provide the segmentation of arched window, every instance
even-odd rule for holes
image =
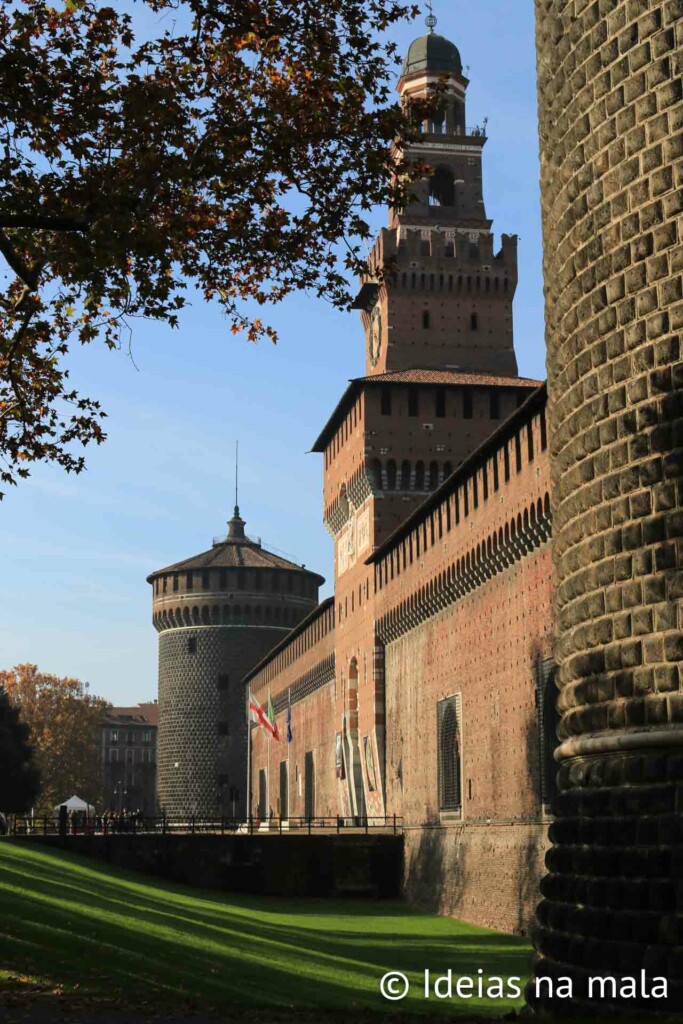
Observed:
[[[438,463],[435,461],[431,461],[429,468],[429,489],[434,490],[438,487],[439,468]]]
[[[403,460],[401,467],[401,475],[400,488],[403,490],[410,490],[411,474],[411,466],[409,460]]]
[[[415,468],[415,490],[422,491],[425,489],[425,469],[424,462],[418,461]]]
[[[438,761],[438,777],[439,807],[441,811],[458,812],[461,808],[461,770],[460,717],[460,702],[458,697],[454,696],[441,701],[437,704],[439,738]]]
[[[370,463],[368,469],[369,469],[370,483],[372,488],[377,491],[382,490],[382,470],[380,461],[377,459],[373,459]]]
[[[429,205],[434,206],[455,207],[455,191],[453,175],[449,169],[445,167],[438,167],[429,180]]]
[[[429,124],[429,129],[432,134],[444,134],[446,115],[445,109],[439,107],[433,114]]]
[[[391,491],[396,490],[397,476],[397,469],[396,462],[392,459],[387,462],[386,473],[387,471],[387,489]]]

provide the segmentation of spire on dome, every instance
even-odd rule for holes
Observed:
[[[245,540],[245,522],[240,515],[238,501],[238,477],[239,455],[239,441],[235,441],[235,503],[233,517],[228,522],[228,533],[227,540]]]
[[[424,20],[427,26],[430,34],[434,34],[434,29],[437,23],[437,19],[433,12],[431,0],[428,0],[427,7],[429,12],[428,17]]]
[[[228,541],[239,540],[245,540],[245,521],[241,518],[238,505],[235,505],[234,509],[233,516],[228,522],[228,534],[227,539]]]

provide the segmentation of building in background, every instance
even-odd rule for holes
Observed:
[[[155,814],[157,809],[156,790],[157,731],[159,722],[159,704],[155,701],[131,707],[114,707],[107,709],[103,717],[101,728],[101,746],[104,804],[102,810],[140,810],[145,814]]]

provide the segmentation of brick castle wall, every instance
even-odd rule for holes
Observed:
[[[548,506],[549,472],[543,421],[543,403],[536,396],[529,411],[480,457],[430,510],[408,526],[374,566],[382,585],[377,598],[378,632],[385,641],[386,711],[386,789],[388,810],[402,815],[406,823],[406,892],[413,900],[472,922],[509,931],[526,931],[535,908],[547,839],[541,788],[541,735],[539,731],[538,682],[551,651],[552,609]],[[437,703],[456,694],[461,702],[462,814],[455,816],[439,811]]]
[[[680,0],[536,0],[549,397],[554,519],[554,553],[561,722],[561,782],[536,939],[542,958],[538,972],[572,976],[576,998],[584,997],[587,973],[621,972],[670,978],[670,1009],[683,1007],[683,891],[680,880],[683,749],[682,634],[683,558],[683,379],[679,338],[683,319],[680,217],[683,201],[681,166],[683,6]]]
[[[323,768],[333,762],[335,738],[331,724],[334,720],[335,676],[335,610],[333,601],[329,598],[268,656],[263,666],[258,665],[247,677],[245,685],[263,706],[272,698],[280,737],[279,741],[272,740],[263,729],[251,727],[251,776],[252,814],[267,818],[283,816],[302,817],[305,812],[304,774],[306,752],[314,752],[316,785],[314,814],[319,815],[336,815],[336,789],[329,786],[329,774]],[[266,775],[265,805],[261,800],[259,773],[264,768]],[[284,807],[281,793],[280,766],[284,761],[286,777]],[[287,739],[287,708],[291,715],[291,743]]]
[[[299,687],[304,696],[291,704],[293,742],[289,746],[269,740],[262,729],[252,732],[252,794],[256,802],[261,771],[270,778],[268,813],[278,814],[279,762],[289,756],[289,814],[303,814],[305,789],[302,773],[305,751],[315,756],[315,814],[350,816],[362,805],[369,815],[402,815],[406,825],[405,889],[410,899],[477,923],[512,931],[524,930],[534,906],[546,842],[547,825],[540,793],[540,740],[537,700],[539,664],[549,659],[552,624],[549,535],[549,474],[544,419],[544,396],[541,390],[402,529],[392,543],[376,552],[369,565],[360,560],[337,581],[334,629],[318,630],[312,624],[265,659],[247,682],[262,702],[273,696],[280,733],[285,736],[288,694]],[[437,701],[458,692],[462,698],[462,815],[450,816],[439,811],[437,755]],[[345,746],[345,778],[338,773],[337,734]],[[357,582],[369,574],[369,587],[358,600]],[[377,777],[370,778],[368,744]],[[312,678],[324,663],[329,675]]]

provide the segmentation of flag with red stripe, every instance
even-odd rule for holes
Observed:
[[[250,692],[249,697],[249,713],[251,721],[265,729],[274,739],[279,739],[279,735],[273,713],[273,720],[271,721],[269,713],[272,707],[272,702],[269,700],[270,706],[268,711],[262,706],[254,696]]]

